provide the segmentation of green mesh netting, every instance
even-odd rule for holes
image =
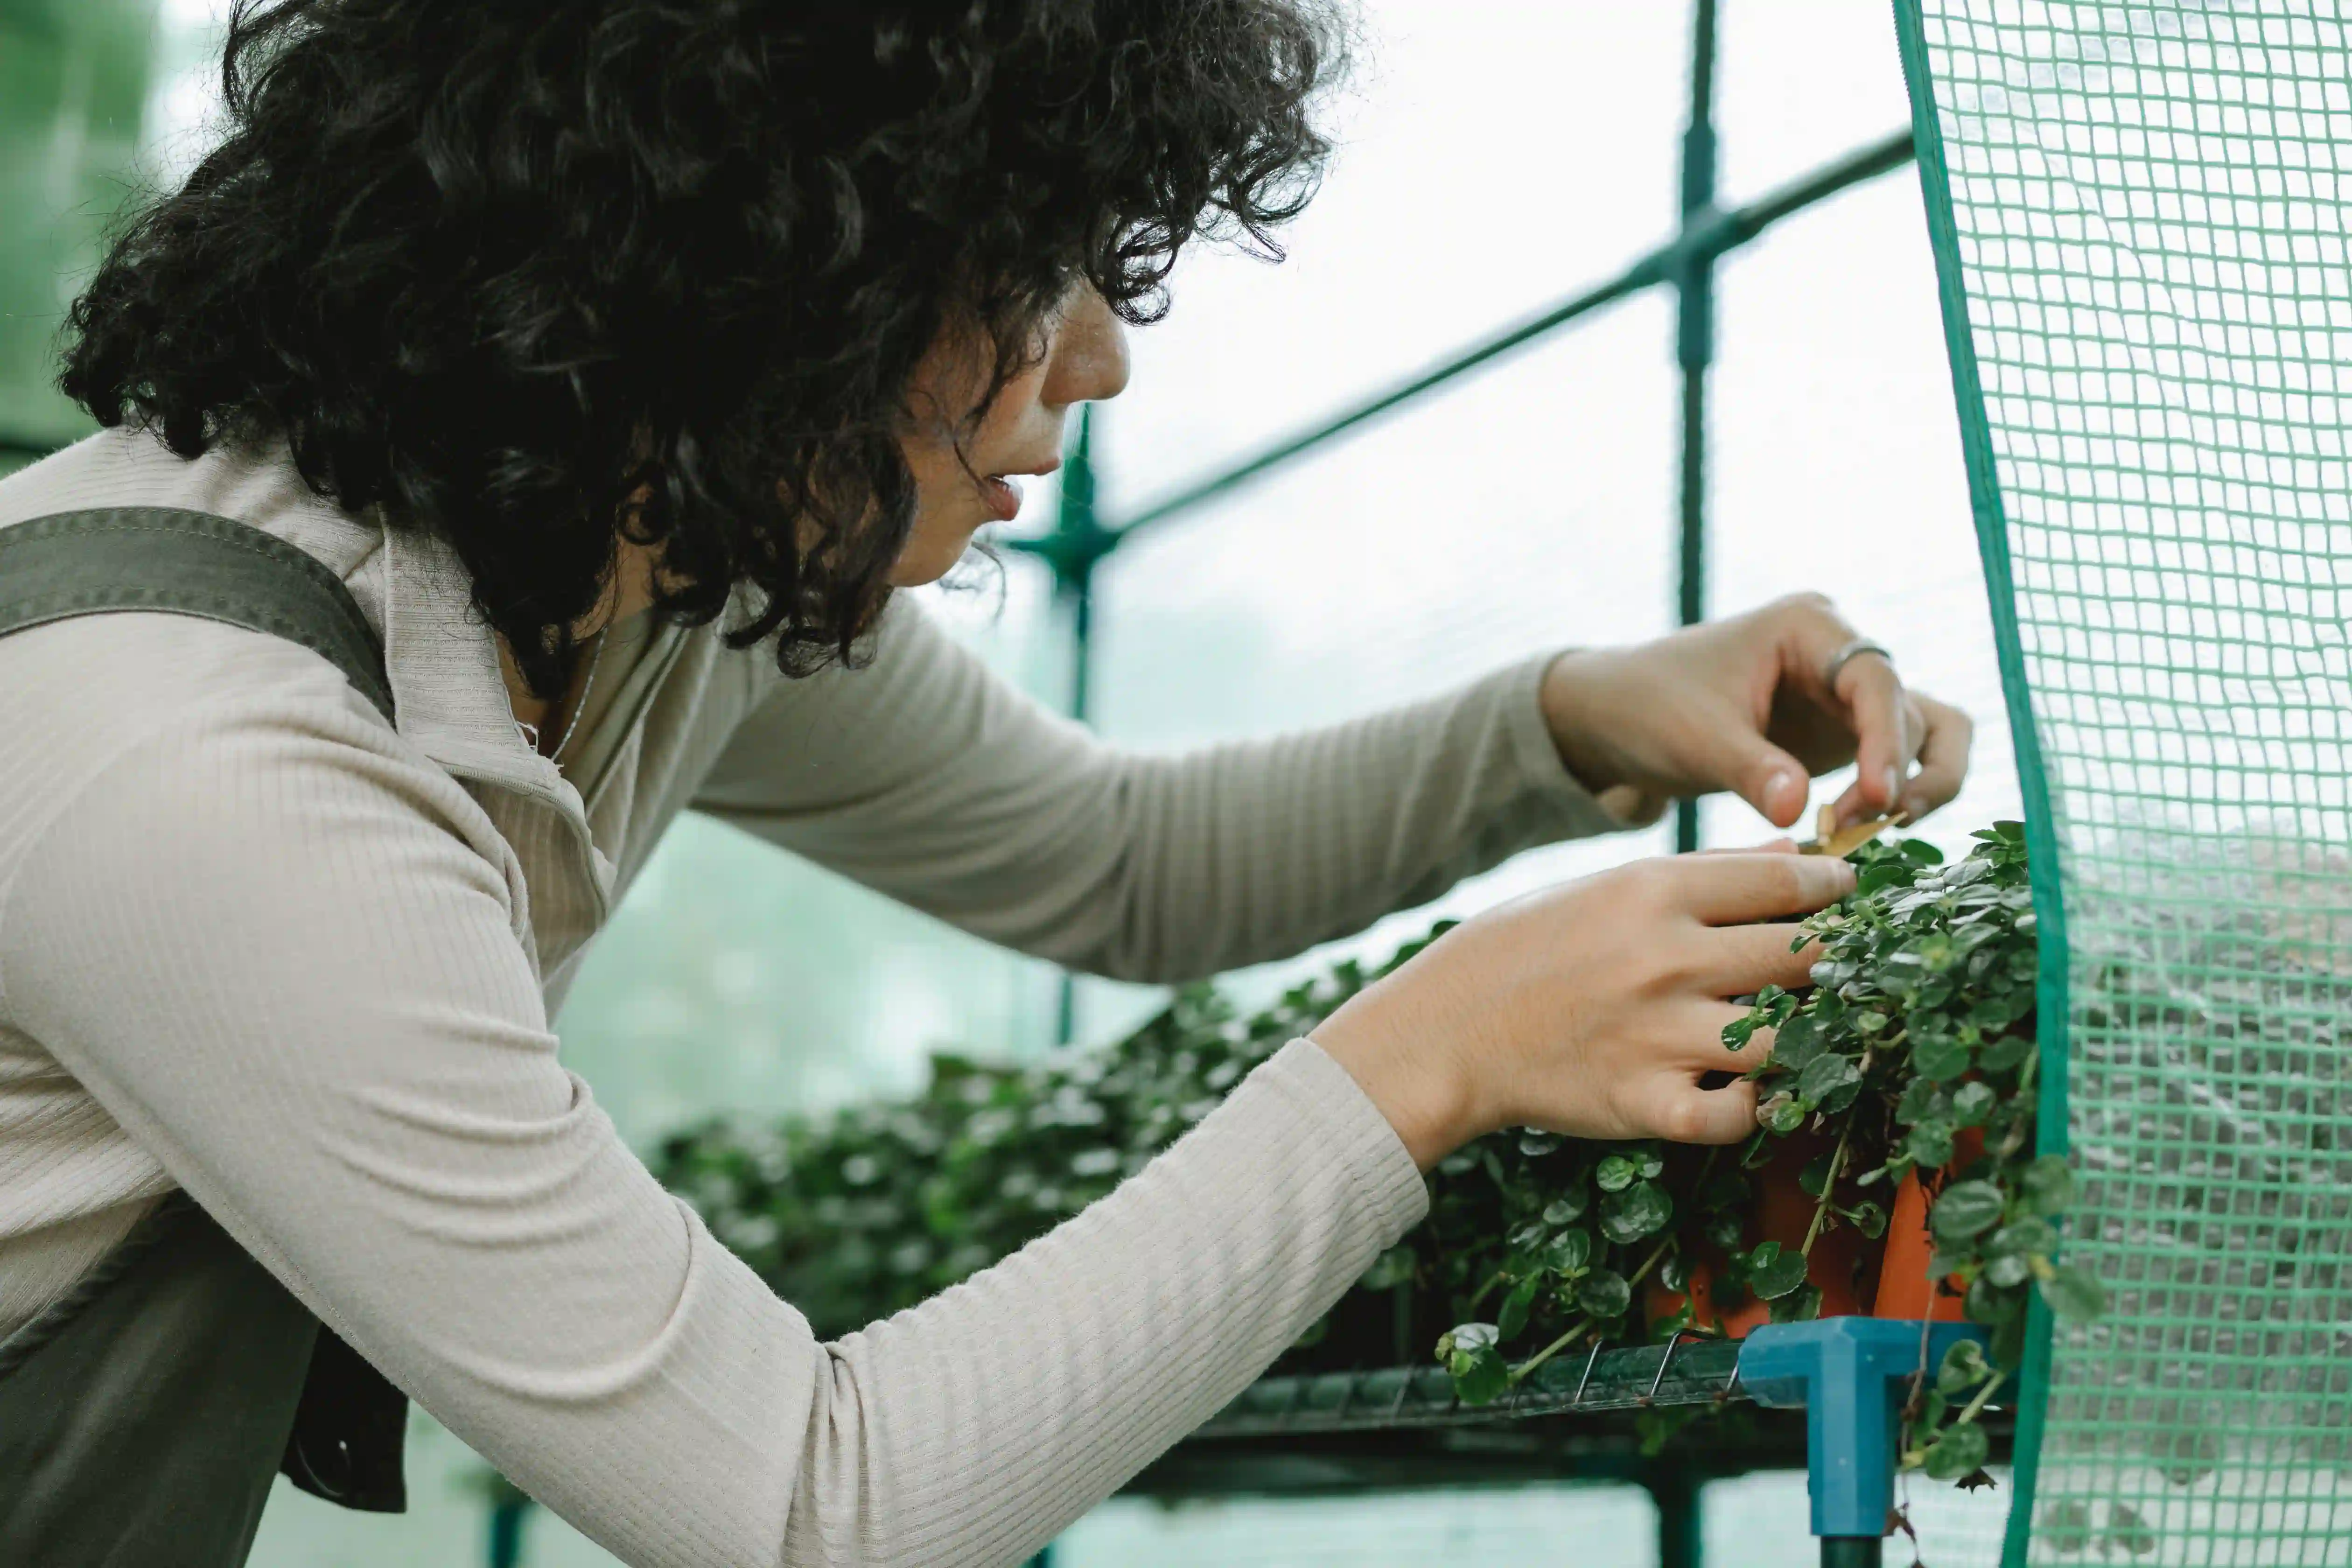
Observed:
[[[2042,1402],[2021,1413],[2021,1505],[2010,1517],[2011,1563],[2352,1563],[2352,881],[2347,776],[2352,755],[2352,479],[2346,442],[2352,414],[2352,58],[2339,5],[2270,0],[2103,4],[1995,0],[1897,0],[1958,399],[2045,907],[2044,1128],[2063,1127],[2080,1186],[2068,1247],[2108,1288],[2108,1318],[2049,1338]]]

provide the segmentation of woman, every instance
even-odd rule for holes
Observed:
[[[1728,1142],[1753,1124],[1747,1086],[1709,1087],[1730,996],[1804,974],[1771,919],[1821,907],[1850,886],[1842,862],[1768,853],[1642,862],[1471,921],[1276,1057],[1145,1173],[1017,1257],[898,1318],[824,1345],[627,1153],[548,1030],[583,949],[678,810],[703,809],[986,937],[1097,973],[1169,981],[1300,951],[1537,843],[1625,826],[1668,796],[1731,788],[1782,826],[1803,809],[1809,773],[1862,759],[1842,816],[1932,810],[1958,787],[1968,721],[1915,693],[1819,599],[1795,600],[1639,648],[1557,654],[1365,721],[1175,759],[1120,755],[997,683],[892,591],[937,579],[1055,462],[1067,408],[1125,384],[1124,322],[1150,320],[1177,250],[1199,231],[1268,238],[1305,201],[1326,146],[1308,119],[1338,35],[1304,0],[813,7],[771,0],[249,0],[229,31],[226,137],[185,184],[138,216],[73,312],[63,383],[107,430],[0,485],[0,577],[79,517],[84,593],[0,640],[0,1398],[54,1437],[0,1439],[0,1534],[44,1560],[238,1561],[278,1460],[318,1490],[382,1505],[380,1372],[540,1499],[632,1563],[1002,1563],[1022,1558],[1236,1393],[1423,1211],[1421,1171],[1496,1126]],[[383,678],[250,610],[218,620],[157,562],[194,536],[356,608]],[[241,1295],[190,1332],[167,1310],[197,1274]]]

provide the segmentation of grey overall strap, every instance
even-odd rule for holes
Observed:
[[[0,1538],[14,1562],[229,1568],[245,1561],[275,1473],[344,1506],[393,1512],[402,1509],[405,1398],[310,1312],[184,1194],[173,1194],[70,1293],[0,1342]],[[393,698],[373,629],[337,576],[304,552],[240,522],[178,509],[120,508],[65,513],[0,528],[0,637],[72,617],[127,610],[186,614],[279,637],[326,657],[389,720]]]
[[[131,507],[74,511],[0,528],[0,635],[68,618],[100,613],[141,610],[195,616],[276,636],[310,648],[328,659],[389,720],[394,709],[375,635],[348,591],[332,572],[307,552],[245,523],[181,509]]]

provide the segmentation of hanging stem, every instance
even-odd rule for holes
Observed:
[[[1850,1107],[1842,1122],[1840,1138],[1833,1151],[1815,1211],[1801,1248],[1801,1255],[1809,1258],[1811,1251],[1821,1233],[1827,1215],[1832,1205],[1834,1188],[1848,1149],[1854,1121],[1853,1110]],[[1866,1047],[1860,1062],[1859,1074],[1866,1079],[1876,1046]]]
[[[1953,1426],[1964,1425],[1975,1419],[1995,1391],[2000,1387],[2009,1375],[2006,1372],[1997,1371],[1954,1418]]]
[[[1587,1315],[1512,1372],[1510,1381],[1516,1384],[1594,1325],[1591,1319]],[[1668,1237],[1659,1244],[1629,1279],[1628,1286],[1638,1286],[1674,1246],[1674,1237]]]
[[[1507,1272],[1499,1269],[1480,1286],[1469,1303],[1469,1310],[1475,1312],[1478,1306],[1495,1288],[1507,1279]]]
[[[1509,1381],[1515,1384],[1524,1379],[1562,1349],[1592,1328],[1592,1319],[1587,1317],[1580,1320],[1553,1342],[1537,1352],[1511,1373]]]

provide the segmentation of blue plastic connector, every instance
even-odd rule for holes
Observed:
[[[1975,1324],[1848,1317],[1759,1327],[1745,1340],[1738,1362],[1738,1384],[1760,1406],[1807,1409],[1811,1529],[1818,1537],[1883,1537],[1893,1501],[1897,1444],[1896,1416],[1910,1378],[1920,1369],[1924,1329],[1929,1378],[1953,1344],[1968,1340],[1986,1342],[1987,1331]]]

